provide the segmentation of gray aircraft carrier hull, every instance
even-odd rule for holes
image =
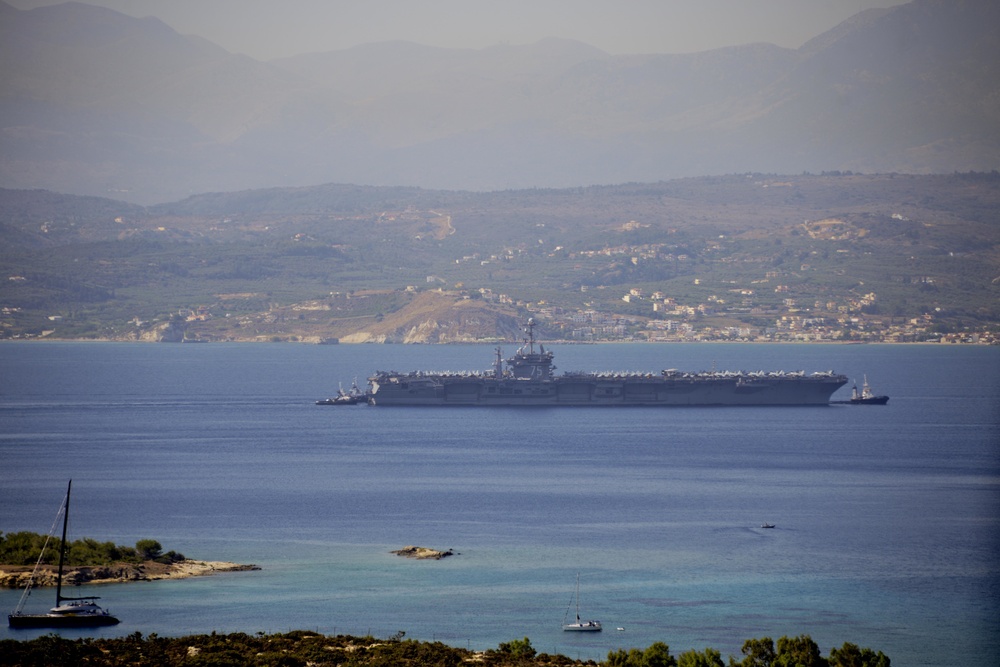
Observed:
[[[368,401],[374,405],[473,406],[771,406],[828,405],[833,393],[847,382],[847,377],[834,375],[782,376],[759,378],[716,374],[677,378],[655,377],[644,379],[606,379],[563,376],[543,381],[521,380],[497,380],[486,377],[408,376],[395,375],[372,378]]]
[[[370,404],[384,406],[772,406],[805,406],[828,405],[833,393],[848,381],[847,377],[828,371],[808,374],[804,372],[724,371],[684,372],[672,369],[655,373],[581,373],[554,374],[553,353],[540,345],[536,351],[532,323],[529,319],[525,344],[505,363],[498,347],[493,368],[484,372],[460,373],[378,371],[370,378],[367,399]]]

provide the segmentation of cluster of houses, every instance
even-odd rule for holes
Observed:
[[[593,341],[625,341],[676,342],[711,341],[775,342],[928,342],[982,344],[1000,344],[1000,331],[988,331],[942,334],[936,332],[932,313],[918,317],[886,319],[848,312],[837,312],[820,315],[798,312],[784,312],[776,314],[765,324],[734,323],[731,316],[714,315],[710,305],[702,304],[694,307],[676,307],[665,317],[649,317],[606,313],[594,309],[570,310],[540,306],[533,307],[533,314],[546,323],[550,331],[557,332],[566,340]]]

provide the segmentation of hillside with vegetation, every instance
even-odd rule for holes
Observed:
[[[1000,330],[1000,173],[925,175],[836,173],[792,176],[749,174],[555,190],[517,190],[483,193],[337,185],[207,194],[153,207],[39,191],[0,190],[0,338],[37,338],[184,341],[435,342],[516,339],[523,318],[534,315],[546,337],[592,339],[734,338],[744,340],[793,336],[835,340],[923,340],[951,335],[991,340]]]

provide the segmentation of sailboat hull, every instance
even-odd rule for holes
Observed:
[[[116,625],[120,623],[119,619],[109,614],[60,615],[52,614],[10,614],[8,617],[9,627],[14,629],[27,628],[84,628]]]
[[[563,626],[563,631],[584,632],[600,632],[602,628],[601,624],[596,621],[591,621],[589,622],[569,624]]]

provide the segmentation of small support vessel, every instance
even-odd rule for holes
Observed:
[[[354,405],[367,402],[367,396],[358,386],[355,379],[349,392],[346,392],[340,387],[336,396],[315,401],[316,405]]]
[[[886,405],[889,399],[888,395],[875,395],[872,391],[867,380],[867,376],[865,375],[862,389],[859,393],[856,383],[853,386],[850,404],[859,405]]]

